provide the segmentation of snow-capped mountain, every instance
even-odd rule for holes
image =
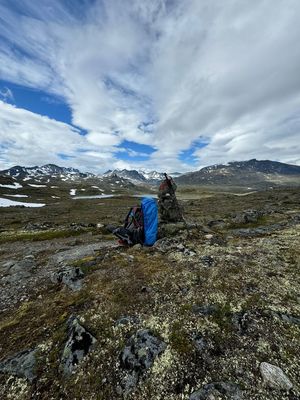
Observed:
[[[13,177],[15,178],[28,180],[30,179],[43,178],[47,177],[58,178],[65,180],[69,179],[72,180],[80,178],[84,178],[93,177],[95,174],[87,173],[81,173],[78,169],[72,168],[62,167],[52,164],[47,164],[42,166],[27,167],[19,166],[15,166],[6,170],[0,171],[1,175]]]
[[[114,170],[110,170],[105,173],[104,176],[108,176],[115,175],[129,180],[136,184],[146,183],[147,184],[155,184],[164,179],[164,173],[155,171],[139,170],[116,169]],[[171,173],[171,176],[176,177],[180,175],[180,173],[174,172],[176,173]]]

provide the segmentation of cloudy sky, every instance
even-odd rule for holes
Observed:
[[[82,170],[101,172],[111,168],[141,168],[174,171],[189,171],[211,164],[254,158],[300,164],[300,0],[294,0],[98,0],[0,0],[0,170],[18,164],[30,166],[48,163],[77,167]]]

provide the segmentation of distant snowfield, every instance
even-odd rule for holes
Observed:
[[[75,196],[76,194],[77,189],[70,189],[70,194],[71,196]]]
[[[42,207],[46,205],[42,203],[30,203],[14,201],[9,199],[4,198],[0,198],[0,207],[6,207],[17,206],[34,207]]]
[[[47,185],[33,184],[28,184],[29,186],[34,187],[47,187]]]
[[[23,187],[23,186],[18,183],[14,183],[13,185],[9,185],[8,183],[8,185],[2,184],[0,184],[0,187],[15,189],[17,189]]]
[[[23,198],[27,198],[28,196],[29,195],[14,194],[4,194],[5,196],[14,197]]]

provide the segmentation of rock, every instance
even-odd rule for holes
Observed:
[[[208,346],[208,345],[205,339],[199,334],[194,334],[192,339],[194,344],[197,349],[197,350],[201,351],[205,350]]]
[[[244,335],[247,333],[249,326],[250,321],[249,314],[246,312],[245,312],[241,311],[243,312],[238,312],[233,314],[232,319],[233,325],[236,330],[240,335]]]
[[[9,260],[5,262],[0,266],[2,270],[6,273],[8,272],[11,267],[15,264],[15,260]]]
[[[200,258],[201,262],[205,265],[204,266],[208,267],[212,267],[214,263],[214,258],[211,256],[203,256]]]
[[[214,382],[204,385],[203,388],[191,394],[188,400],[216,400],[221,399],[242,400],[243,396],[242,393],[237,384],[224,382]]]
[[[0,363],[0,372],[5,373],[19,377],[28,379],[31,383],[36,377],[35,373],[36,357],[37,350],[25,350],[16,354]]]
[[[91,350],[93,346],[96,342],[96,338],[90,333],[81,325],[76,317],[73,316],[68,319],[68,339],[65,345],[62,356],[61,361],[61,368],[64,375],[70,375],[74,369],[80,362]]]
[[[95,243],[79,245],[74,248],[66,250],[61,250],[56,254],[52,255],[50,259],[51,263],[58,264],[63,262],[67,262],[75,260],[81,259],[88,256],[94,256],[94,252],[100,250],[105,247],[115,248],[116,244],[111,241],[103,241],[100,243]]]
[[[176,246],[177,250],[181,251],[185,251],[186,250],[185,246],[181,243]]]
[[[18,282],[24,280],[22,279],[30,278],[32,275],[32,271],[35,267],[36,265],[35,260],[33,255],[29,255],[23,258],[23,260],[17,261],[11,260],[3,264],[5,272],[7,275],[1,280],[5,283],[9,283],[10,284]]]
[[[266,385],[272,389],[274,389],[288,391],[293,388],[293,385],[289,379],[284,373],[280,367],[270,364],[266,362],[262,362],[260,365],[260,370],[263,380]]]
[[[159,251],[164,253],[168,251],[173,247],[177,245],[173,243],[172,242],[171,240],[166,238],[162,238],[162,239],[157,240],[153,246],[153,248]]]
[[[207,304],[209,305],[193,305],[192,307],[192,311],[196,314],[206,316],[215,314],[218,310],[218,307],[215,305],[211,305]]]
[[[136,334],[130,337],[125,347],[120,355],[121,367],[128,372],[124,380],[123,384],[125,392],[127,392],[135,386],[143,375],[153,364],[155,358],[165,350],[166,344],[159,338],[153,335],[153,334],[149,329],[138,330]]]
[[[277,318],[280,319],[285,322],[293,324],[300,325],[300,317],[292,315],[282,313],[278,312],[271,312],[272,315]]]
[[[62,266],[60,269],[51,276],[51,281],[54,283],[63,283],[73,291],[77,291],[81,289],[82,287],[82,278],[85,276],[79,267],[66,266]]]
[[[141,251],[143,248],[144,247],[140,244],[135,244],[131,249],[131,251],[135,251],[133,252],[137,251]]]
[[[235,224],[241,224],[254,223],[258,221],[258,219],[262,217],[264,212],[252,209],[251,209],[240,213],[234,214],[232,217],[232,222]]]
[[[245,237],[252,237],[271,234],[271,233],[282,229],[286,227],[287,223],[283,222],[282,223],[278,223],[265,226],[263,226],[256,228],[254,228],[234,229],[230,232],[236,236]]]
[[[53,224],[44,222],[42,223],[34,223],[30,222],[26,224],[23,229],[27,231],[34,231],[47,230],[53,227]]]
[[[215,227],[222,228],[226,225],[226,222],[223,220],[219,219],[217,220],[212,220],[207,223],[207,225],[210,229],[211,228]]]
[[[151,293],[152,292],[152,288],[148,286],[142,286],[141,291],[143,293]]]

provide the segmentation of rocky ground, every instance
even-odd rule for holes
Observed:
[[[153,399],[187,400],[216,399],[300,399],[300,364],[299,357],[300,335],[300,190],[289,189],[253,193],[246,196],[212,192],[181,196],[188,224],[160,225],[160,238],[152,248],[145,248],[138,245],[128,249],[120,246],[102,227],[109,222],[119,223],[132,199],[124,198],[91,201],[50,205],[41,209],[1,209],[0,258],[0,399],[128,399],[132,400]]]

